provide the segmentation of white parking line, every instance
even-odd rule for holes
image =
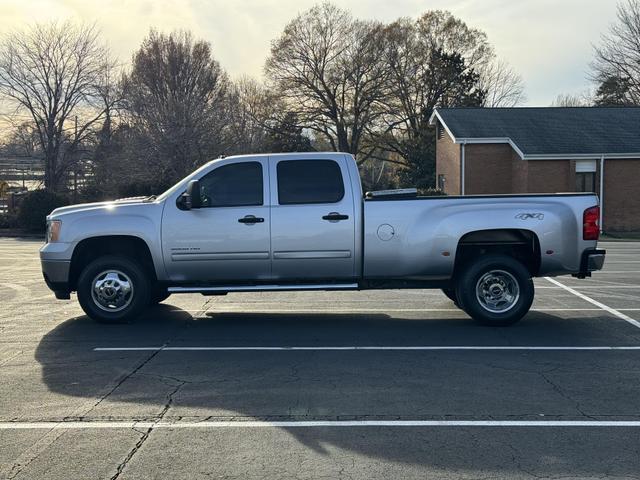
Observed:
[[[640,427],[640,421],[582,420],[570,421],[548,420],[519,421],[480,420],[338,420],[326,421],[208,421],[192,422],[182,421],[178,422],[128,421],[104,421],[32,422],[0,422],[0,430],[57,429],[79,430],[84,429],[129,429],[133,428],[150,429],[201,429],[230,428],[287,428],[350,427],[635,427]]]
[[[583,285],[579,286],[575,288],[586,289],[610,288],[623,289],[640,289],[640,285],[636,286],[637,285]],[[535,288],[536,290],[543,289],[557,289],[562,287],[554,286],[540,286],[536,285]],[[545,278],[549,279],[548,277],[544,277]]]
[[[606,271],[602,270],[597,272],[597,276],[600,276],[604,274],[621,274],[636,273],[640,273],[640,270],[632,270],[610,271]],[[620,262],[623,263],[627,263],[625,262]]]
[[[637,321],[615,309],[612,308],[581,293],[572,288],[565,285],[550,277],[545,277],[548,281],[564,289],[578,297],[625,321],[636,327],[640,328],[640,322]]]
[[[463,312],[458,308],[353,308],[349,309],[347,308],[333,309],[321,308],[307,309],[294,307],[290,308],[267,309],[261,308],[249,308],[245,305],[233,304],[216,304],[216,309],[211,308],[203,312],[202,310],[191,310],[176,308],[169,309],[173,312],[181,312],[193,314],[244,313],[298,313],[302,314],[325,313],[368,313],[413,312]],[[599,312],[603,309],[597,308],[533,308],[529,311],[538,312]],[[617,311],[640,311],[640,308],[618,308]],[[206,317],[196,317],[199,318],[208,318]]]
[[[395,346],[174,346],[145,346],[123,347],[95,347],[92,351],[101,352],[142,351],[161,351],[165,352],[176,351],[463,351],[467,350],[480,351],[611,351],[615,350],[626,351],[640,351],[640,346],[424,346],[399,345]]]
[[[581,289],[607,289],[611,288],[620,289],[640,289],[640,285],[574,285],[573,287]],[[540,287],[536,286],[536,289],[545,288],[558,288],[556,287]],[[564,284],[563,288],[567,286]],[[544,277],[548,279],[548,277]]]
[[[299,313],[303,314],[322,313],[368,313],[413,312],[457,312],[464,313],[458,308],[443,308],[439,309],[423,308],[359,308],[347,309],[343,308],[337,309],[318,308],[312,309],[295,308],[264,309],[260,308],[252,309],[237,305],[231,305],[219,304],[220,308],[207,310],[205,314],[214,313]],[[570,312],[593,311],[601,312],[601,308],[533,308],[529,311],[538,312]],[[618,309],[621,311],[640,311],[640,308],[636,309]],[[196,311],[182,310],[183,312],[191,313],[199,313],[202,311]],[[172,311],[180,312],[181,310],[177,309]]]

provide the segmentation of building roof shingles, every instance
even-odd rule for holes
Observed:
[[[441,108],[436,111],[456,139],[501,138],[510,138],[525,156],[533,155],[616,154],[640,154],[640,107],[515,107],[513,108]]]

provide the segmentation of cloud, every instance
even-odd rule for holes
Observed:
[[[428,2],[421,0],[334,0],[336,4],[351,11],[357,17],[388,22],[400,16],[416,17],[427,9],[448,9],[471,25],[486,32],[499,55],[515,67],[524,77],[530,104],[549,105],[557,94],[583,91],[589,84],[586,75],[594,42],[615,18],[615,2],[596,0],[436,0]],[[72,18],[80,21],[97,23],[113,53],[126,63],[151,27],[164,31],[187,29],[212,43],[215,56],[233,77],[244,74],[260,76],[271,42],[296,14],[318,2],[312,0],[6,0],[0,6],[0,33],[35,22]]]

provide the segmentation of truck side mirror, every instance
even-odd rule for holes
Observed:
[[[186,193],[190,198],[190,208],[201,208],[202,206],[201,191],[200,187],[199,180],[195,179],[190,181],[187,187]]]
[[[194,208],[201,208],[202,205],[201,200],[200,187],[199,180],[191,180],[188,184],[186,192],[181,195],[178,200],[178,205],[180,209],[186,210],[190,210]]]

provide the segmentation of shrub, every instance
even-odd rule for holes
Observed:
[[[1,214],[0,215],[0,228],[15,228],[17,222],[16,215],[12,213],[3,213]]]
[[[439,189],[438,189],[430,187],[428,188],[422,189],[418,189],[419,191],[419,195],[422,196],[446,196],[446,193]]]
[[[130,183],[122,184],[118,187],[118,194],[120,198],[155,195],[162,193],[172,185],[161,182],[155,182],[135,181]]]
[[[29,231],[33,231],[44,232],[46,228],[46,216],[54,209],[67,204],[65,197],[43,190],[35,190],[26,193],[20,203],[18,210],[17,223],[19,227]]]
[[[105,192],[97,185],[91,183],[84,186],[79,190],[77,197],[77,203],[83,203],[100,202],[110,200],[109,195]]]

